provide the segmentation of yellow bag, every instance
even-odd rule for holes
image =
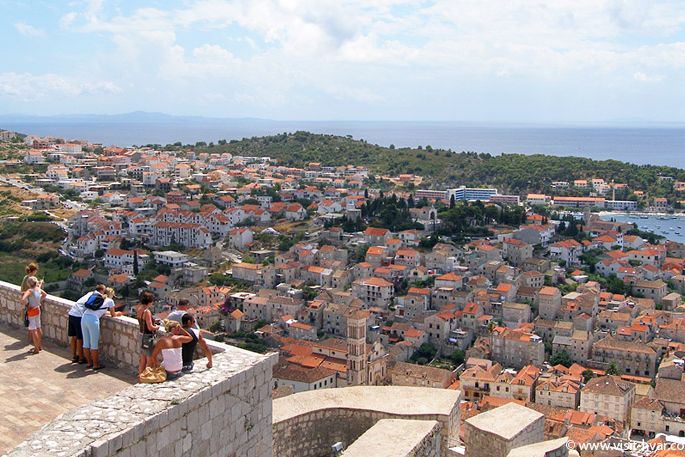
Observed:
[[[140,383],[161,383],[166,381],[167,377],[165,369],[161,365],[156,367],[147,367],[140,376]]]

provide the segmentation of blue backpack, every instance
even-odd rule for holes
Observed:
[[[87,300],[84,304],[85,308],[95,311],[101,309],[105,299],[98,291],[94,291]]]

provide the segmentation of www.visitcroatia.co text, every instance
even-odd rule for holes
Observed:
[[[632,452],[644,451],[649,450],[653,452],[665,450],[677,450],[681,451],[685,450],[685,443],[654,443],[652,444],[644,442],[630,442],[608,443],[577,443],[570,439],[566,444],[568,449],[574,449],[580,451],[607,451],[611,450],[615,451]]]

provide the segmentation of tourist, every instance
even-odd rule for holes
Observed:
[[[196,347],[198,342],[207,360],[207,368],[212,368],[212,354],[206,342],[199,329],[197,328],[195,319],[193,315],[189,313],[185,313],[181,319],[183,327],[192,338],[192,341],[183,344],[182,349],[183,366],[182,371],[187,372],[192,371],[194,364],[193,360]]]
[[[100,283],[93,291],[86,294],[73,304],[68,313],[68,332],[67,334],[70,339],[70,345],[72,352],[72,363],[76,363],[83,364],[87,362],[83,354],[83,335],[81,323],[83,314],[86,309],[85,304],[94,294],[98,294],[104,298],[106,287]]]
[[[22,293],[29,289],[28,282],[28,278],[35,277],[38,271],[38,265],[32,262],[28,264],[25,268],[25,275],[21,283],[21,291]]]
[[[139,368],[138,375],[142,374],[146,367],[150,364],[151,358],[155,343],[155,335],[159,327],[154,323],[152,315],[151,308],[155,298],[153,293],[149,291],[143,291],[139,298],[139,303],[136,307],[136,315],[139,325],[141,336],[141,352],[139,360]]]
[[[28,323],[29,321],[28,330],[34,346],[31,352],[35,354],[39,353],[42,349],[42,334],[40,314],[41,314],[40,307],[44,302],[47,294],[41,288],[41,282],[34,276],[29,276],[26,281],[28,288],[22,295],[21,302],[27,309]]]
[[[189,342],[193,339],[184,328],[177,321],[165,320],[164,323],[165,331],[170,334],[162,337],[156,342],[151,359],[151,366],[159,366],[158,358],[161,353],[162,361],[161,365],[166,371],[168,381],[180,377],[183,366],[182,351],[182,345]]]
[[[22,280],[20,287],[22,294],[29,288],[27,281],[29,277],[35,277],[38,271],[38,264],[31,262],[25,268],[25,275]],[[32,335],[30,329],[27,334],[27,338],[30,343],[32,340]],[[41,286],[42,288],[42,283]]]
[[[167,319],[176,321],[182,324],[182,319],[188,312],[187,310],[189,306],[189,300],[185,299],[180,299],[176,307],[169,313]],[[194,327],[198,330],[200,329],[196,322]]]
[[[98,349],[100,333],[100,318],[109,312],[110,316],[115,317],[123,314],[114,310],[115,305],[113,300],[115,293],[112,288],[105,288],[105,295],[103,300],[89,300],[84,304],[85,310],[84,310],[81,323],[83,335],[83,353],[87,363],[87,367],[97,371],[105,367],[99,361],[99,349]],[[88,306],[91,301],[95,303],[95,307]]]

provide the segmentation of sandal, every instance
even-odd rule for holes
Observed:
[[[94,367],[93,368],[94,371],[100,370],[105,368],[106,366],[102,364],[98,365],[100,366]]]
[[[78,364],[86,364],[87,362],[87,360],[85,359],[79,359],[78,362]]]
[[[29,353],[33,354],[37,354],[41,351],[35,348],[31,348],[29,351]]]
[[[93,367],[93,365],[91,364],[87,364],[86,367],[88,369],[92,369]]]
[[[74,356],[71,361],[73,363],[78,363],[79,361],[79,360],[78,356]]]

